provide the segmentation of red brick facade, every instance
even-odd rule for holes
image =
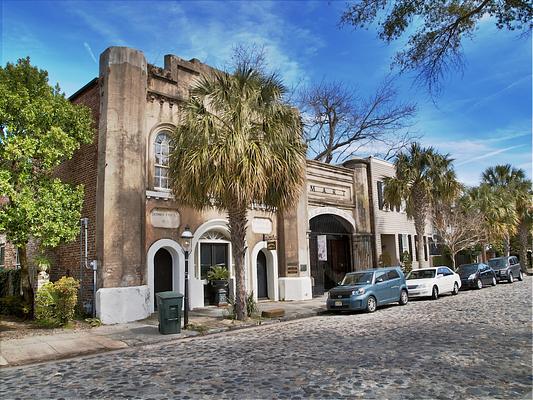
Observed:
[[[0,246],[5,246],[4,249],[4,254],[3,267],[7,269],[14,268],[17,266],[16,261],[16,250],[15,246],[5,240],[3,236],[0,236]]]
[[[88,218],[88,236],[87,240],[88,250],[88,261],[96,259],[95,235],[96,209],[97,158],[98,150],[98,133],[100,106],[100,94],[98,80],[94,80],[73,97],[72,102],[76,104],[83,104],[91,109],[94,122],[94,138],[91,144],[84,145],[74,154],[72,158],[61,165],[57,171],[58,177],[64,181],[75,185],[84,184],[84,200],[81,217]],[[80,252],[80,235],[73,242],[60,245],[56,251],[50,278],[55,281],[62,276],[71,276],[82,281],[82,303],[92,300],[93,271],[82,267],[80,275],[80,268],[83,264],[82,252]]]

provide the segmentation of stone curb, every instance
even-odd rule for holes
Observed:
[[[196,331],[192,331],[182,330],[179,334],[163,335],[153,342],[148,342],[139,340],[137,343],[127,343],[128,339],[112,339],[113,334],[99,335],[92,335],[103,340],[109,340],[124,345],[122,346],[115,346],[65,353],[49,354],[43,357],[25,360],[13,363],[8,363],[4,357],[0,354],[0,370],[9,368],[13,368],[43,363],[51,361],[65,360],[82,356],[90,356],[103,353],[118,351],[123,351],[129,348],[134,348],[146,346],[156,346],[162,344],[180,341],[181,340],[220,334],[248,329],[260,328],[260,327],[312,317],[327,313],[326,309],[294,314],[253,323],[246,323],[240,326],[229,326],[226,328],[212,328],[203,333]]]

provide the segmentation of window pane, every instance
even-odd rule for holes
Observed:
[[[212,257],[211,252],[212,254],[212,245],[210,244],[206,244],[202,243],[200,246],[201,257],[201,279],[207,279],[207,274],[212,264],[211,261]]]
[[[382,181],[378,181],[377,184],[378,206],[381,211],[382,209],[383,211],[383,204],[384,206],[383,197],[383,183]]]
[[[170,145],[170,135],[166,132],[162,132],[157,135],[155,141],[154,148],[155,166],[154,183],[155,187],[169,189],[168,178],[168,172],[169,158],[169,154],[171,150]]]
[[[214,262],[213,265],[222,265],[227,266],[227,244],[214,244],[214,250],[213,254],[214,258]]]
[[[393,270],[388,272],[388,278],[389,280],[399,278],[399,273],[398,275],[397,271]]]
[[[387,276],[387,272],[378,272],[380,273],[376,273],[376,282],[378,282],[378,280],[385,281],[388,279]]]

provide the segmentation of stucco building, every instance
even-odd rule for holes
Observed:
[[[424,261],[426,266],[430,264],[431,254],[434,250],[433,241],[433,229],[430,219],[426,220],[425,230],[421,240],[417,236],[413,220],[408,219],[404,205],[397,209],[391,209],[384,204],[384,177],[395,177],[395,167],[392,163],[373,157],[361,159],[355,159],[345,162],[345,166],[359,165],[363,163],[367,165],[372,215],[372,229],[374,241],[375,260],[389,259],[392,265],[399,265],[402,261],[402,253],[407,252],[410,256],[413,268],[420,268],[416,249],[421,245],[424,249]],[[384,253],[389,256],[384,258]]]
[[[95,122],[95,135],[92,143],[84,146],[67,162],[58,169],[58,175],[66,181],[86,185],[82,216],[87,219],[87,226],[79,225],[82,236],[72,243],[59,246],[54,253],[52,280],[66,274],[82,280],[81,301],[88,306],[92,303],[93,272],[85,267],[86,261],[97,260],[96,311],[104,323],[124,322],[144,318],[154,311],[154,293],[167,290],[184,291],[184,252],[180,244],[180,237],[185,227],[189,227],[193,234],[189,265],[190,307],[195,308],[209,304],[206,275],[211,265],[226,265],[230,272],[230,291],[234,289],[232,252],[226,215],[214,209],[201,212],[182,206],[174,200],[168,184],[168,161],[171,131],[179,124],[181,108],[188,97],[189,89],[198,76],[214,72],[211,67],[195,59],[187,61],[173,55],[165,55],[163,68],[148,64],[142,52],[124,47],[110,47],[101,55],[99,76],[71,96],[71,101],[89,106]],[[413,234],[413,227],[393,232],[381,227],[381,210],[375,211],[376,197],[374,177],[379,175],[378,166],[373,160],[360,160],[334,166],[312,161],[307,161],[307,179],[298,203],[283,215],[268,212],[257,205],[250,205],[246,241],[245,270],[246,290],[260,300],[303,300],[326,292],[349,271],[374,267],[381,251],[398,250],[397,233]],[[86,252],[83,244],[87,236]]]

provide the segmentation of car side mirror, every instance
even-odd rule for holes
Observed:
[[[440,278],[444,276],[443,274],[439,274],[438,273],[437,278]]]

